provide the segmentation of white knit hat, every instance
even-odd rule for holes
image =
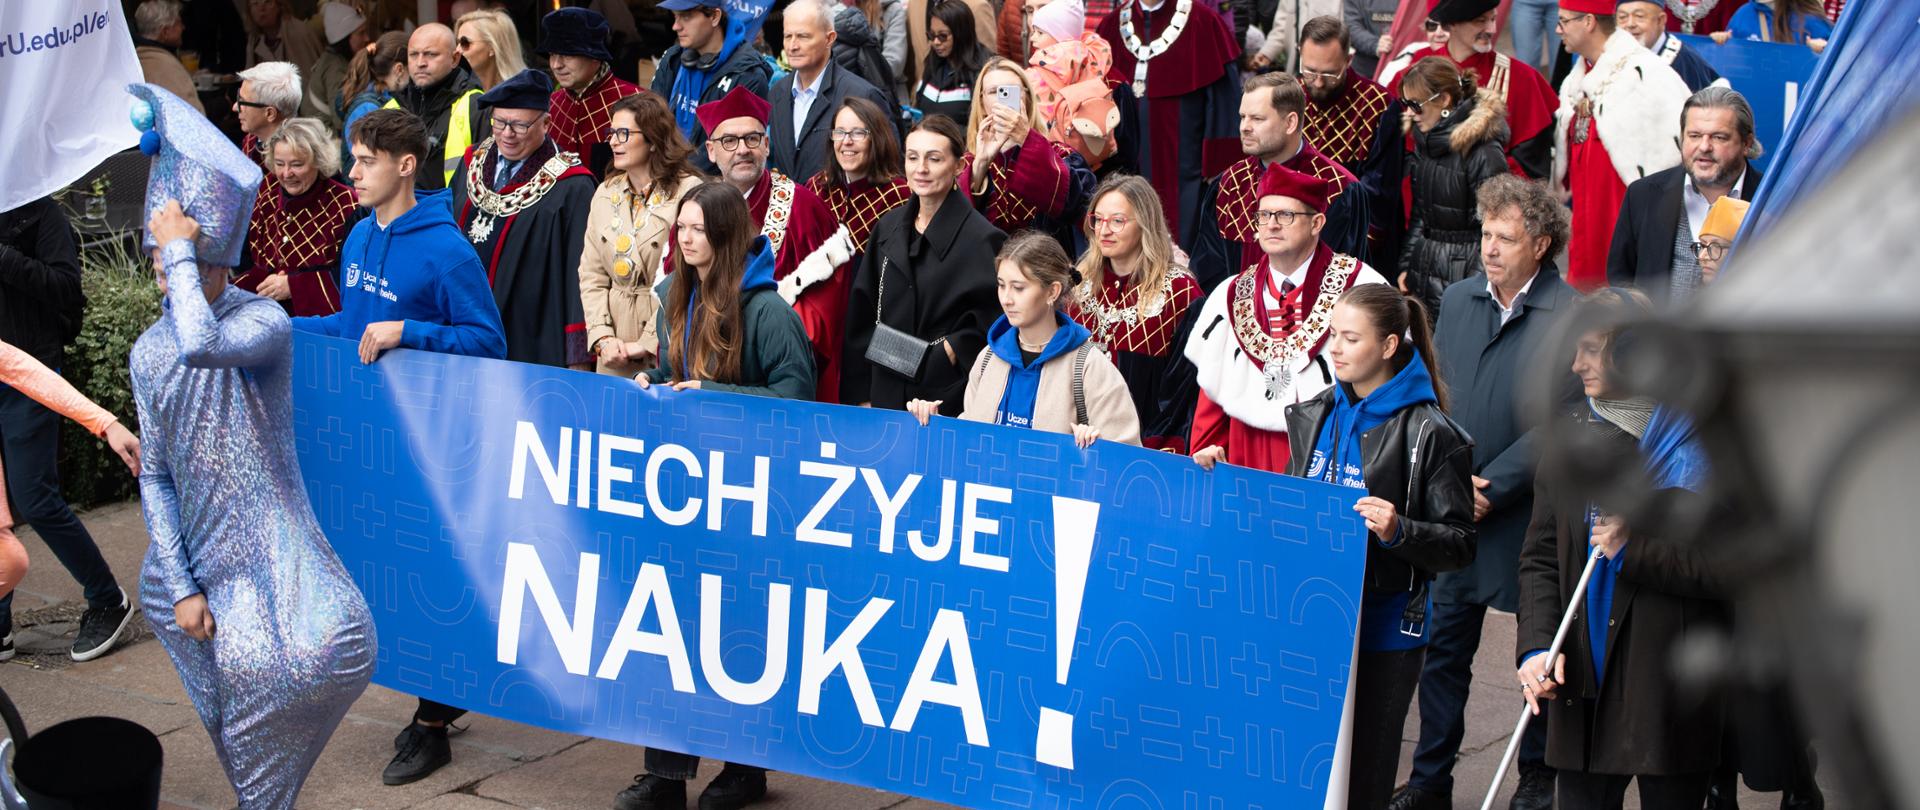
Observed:
[[[1032,13],[1031,26],[1036,30],[1045,32],[1060,41],[1079,40],[1084,32],[1085,20],[1085,9],[1083,0],[1052,0]]]

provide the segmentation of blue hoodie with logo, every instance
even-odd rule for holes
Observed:
[[[340,277],[341,311],[329,316],[293,318],[295,329],[341,338],[359,339],[370,322],[402,321],[401,347],[456,355],[505,358],[506,344],[497,305],[482,263],[455,223],[441,192],[421,195],[416,205],[383,228],[372,215],[355,224],[342,249]]]
[[[1074,320],[1055,310],[1056,331],[1044,348],[1030,362],[1026,362],[1019,343],[1019,332],[1003,314],[989,329],[986,337],[994,355],[1009,365],[1008,381],[997,409],[996,424],[1031,428],[1043,367],[1051,360],[1075,351],[1091,337],[1090,332]]]

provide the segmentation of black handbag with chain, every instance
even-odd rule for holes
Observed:
[[[864,355],[867,360],[883,367],[911,381],[918,381],[931,343],[887,324],[881,319],[885,277],[891,262],[885,257],[881,257],[878,292],[876,296],[876,316],[874,332]]]

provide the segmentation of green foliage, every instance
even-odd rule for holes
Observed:
[[[82,331],[74,343],[67,347],[63,376],[89,398],[119,418],[130,430],[138,431],[138,421],[131,390],[129,359],[133,343],[159,316],[161,299],[148,262],[131,233],[82,250],[83,286],[87,299]],[[119,458],[102,442],[72,422],[64,422],[59,463],[63,496],[74,506],[86,506],[125,499],[136,491],[136,482]]]

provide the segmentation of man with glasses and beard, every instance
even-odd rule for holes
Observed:
[[[1501,95],[1506,104],[1511,135],[1506,152],[1511,166],[1532,179],[1547,178],[1552,167],[1555,114],[1560,102],[1552,85],[1531,65],[1495,51],[1498,31],[1497,0],[1431,0],[1428,16],[1448,32],[1446,43],[1413,54],[1410,64],[1430,56],[1445,56],[1463,70],[1472,69],[1479,87],[1488,88]]]
[[[718,167],[719,179],[735,187],[746,197],[750,215],[774,250],[776,289],[800,316],[815,352],[816,396],[822,401],[838,402],[841,345],[844,338],[851,271],[847,264],[855,249],[852,239],[823,200],[809,189],[766,165],[771,151],[767,125],[773,108],[765,99],[743,87],[736,87],[721,100],[701,105],[697,111],[701,128],[708,134],[703,147],[709,160]]]
[[[1708,87],[1687,99],[1680,115],[1682,164],[1635,181],[1626,188],[1611,241],[1607,265],[1607,280],[1610,286],[1639,288],[1655,301],[1683,301],[1705,282],[1692,244],[1700,241],[1701,228],[1712,205],[1724,196],[1750,201],[1761,182],[1761,172],[1750,160],[1760,155],[1751,107],[1742,95],[1726,87]]]
[[[1385,277],[1396,277],[1398,256],[1399,186],[1403,161],[1400,123],[1403,105],[1382,86],[1365,77],[1354,66],[1358,58],[1350,55],[1349,28],[1337,18],[1324,16],[1311,19],[1301,28],[1299,79],[1307,100],[1302,129],[1306,141],[1357,177],[1368,193],[1371,210],[1367,219],[1368,259]]]
[[[491,138],[470,149],[453,179],[451,207],[457,221],[487,270],[507,340],[507,360],[591,370],[594,361],[587,348],[583,306],[579,291],[578,270],[592,195],[597,184],[577,154],[560,150],[548,133],[552,83],[542,71],[526,70],[506,80],[481,97],[481,105],[492,109]]]

